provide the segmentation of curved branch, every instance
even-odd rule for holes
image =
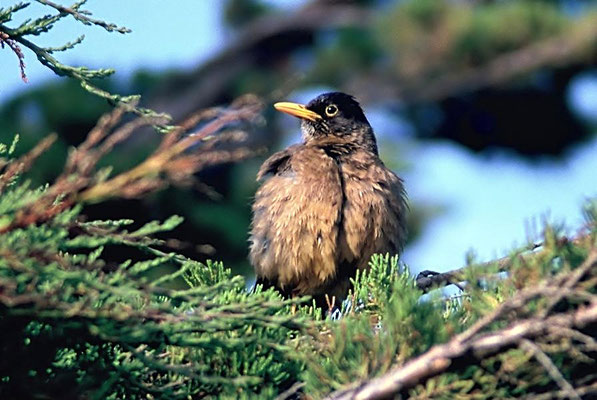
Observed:
[[[314,2],[289,15],[272,14],[259,18],[242,30],[231,45],[189,74],[165,82],[149,103],[150,108],[163,110],[173,116],[175,121],[185,117],[194,109],[207,107],[227,100],[230,84],[239,73],[247,70],[261,62],[266,62],[270,65],[276,63],[298,48],[312,44],[314,33],[323,29],[330,29],[349,26],[367,26],[371,24],[373,13],[365,8],[352,5],[319,3]],[[275,54],[275,60],[270,54]]]

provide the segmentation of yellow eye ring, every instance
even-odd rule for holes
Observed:
[[[336,115],[338,112],[338,108],[336,105],[332,104],[330,105],[328,105],[325,109],[325,113],[328,117],[332,117]]]

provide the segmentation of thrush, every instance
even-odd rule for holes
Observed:
[[[273,286],[286,296],[312,295],[319,306],[325,306],[325,296],[341,301],[346,295],[357,270],[366,268],[373,253],[400,253],[406,238],[406,198],[402,180],[384,165],[380,158],[373,130],[358,102],[351,95],[335,92],[320,95],[305,105],[281,101],[273,106],[278,110],[301,119],[302,142],[275,153],[265,161],[258,172],[257,179],[263,182],[256,194],[252,209],[253,215],[250,237],[250,260],[255,270],[257,282],[267,288]]]

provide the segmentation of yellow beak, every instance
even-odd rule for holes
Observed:
[[[318,120],[322,118],[319,114],[307,109],[304,105],[299,104],[290,102],[279,102],[274,104],[274,108],[279,111],[295,116],[299,118],[306,119],[312,121]]]

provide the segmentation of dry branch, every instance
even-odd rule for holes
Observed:
[[[94,202],[111,197],[133,198],[164,187],[170,184],[186,184],[194,179],[194,174],[210,166],[241,160],[255,154],[255,150],[249,149],[242,142],[246,135],[240,134],[260,113],[262,106],[257,98],[249,96],[240,99],[227,108],[205,110],[197,112],[170,133],[164,134],[161,143],[152,155],[135,167],[108,179],[103,171],[96,171],[97,163],[117,146],[143,127],[164,123],[164,117],[150,116],[138,117],[121,126],[117,127],[131,105],[122,105],[102,117],[88,135],[85,141],[69,154],[64,171],[40,197],[18,210],[10,223],[0,228],[1,233],[47,221],[80,201]],[[0,179],[0,193],[13,177],[26,171],[35,159],[45,151],[57,137],[52,135],[42,141],[26,155],[6,165]],[[207,138],[212,136],[210,141],[203,143]],[[217,146],[224,143],[228,146]]]
[[[551,392],[544,393],[537,395],[532,395],[523,397],[522,400],[560,400],[569,399],[567,391],[555,391]],[[584,385],[575,389],[579,396],[597,395],[597,382],[588,385]]]
[[[162,89],[149,104],[151,108],[164,110],[170,114],[175,121],[184,118],[192,112],[193,108],[202,108],[208,105],[220,102],[228,96],[230,84],[238,74],[249,70],[260,63],[258,55],[274,40],[285,40],[284,52],[270,53],[268,64],[274,65],[300,47],[312,44],[312,35],[323,29],[357,26],[370,26],[372,21],[372,13],[365,8],[349,4],[326,2],[310,2],[303,8],[287,16],[276,14],[263,16],[251,23],[238,34],[235,42],[184,78],[177,78],[176,82],[165,82]],[[275,61],[272,56],[279,57]],[[284,95],[279,92],[277,96]]]
[[[545,369],[553,380],[556,382],[563,392],[565,392],[567,397],[574,400],[581,400],[579,393],[574,388],[564,377],[557,367],[553,363],[549,356],[544,352],[534,343],[526,339],[522,339],[520,345],[521,348],[530,352]]]
[[[186,131],[191,129],[205,118],[211,116],[212,112],[202,113],[195,113],[171,132],[165,135],[161,144],[152,155],[136,167],[111,179],[98,183],[81,193],[79,197],[82,201],[97,201],[111,196],[118,195],[126,197],[134,197],[165,184],[165,179],[180,182],[207,166],[240,160],[255,153],[247,148],[240,147],[234,151],[223,151],[213,150],[213,143],[203,149],[200,145],[204,139],[217,133],[225,127],[231,124],[253,120],[261,112],[262,105],[257,99],[250,96],[232,105],[229,109],[220,110],[217,116],[197,130],[190,133]],[[113,133],[96,149],[93,157],[98,159],[111,150],[115,144],[125,140],[138,128],[145,125],[153,125],[155,121],[149,121],[145,118],[141,118],[124,126]]]
[[[444,345],[435,346],[426,353],[385,375],[349,389],[333,393],[328,399],[333,400],[346,400],[351,399],[360,400],[388,398],[425,380],[444,372],[448,371],[451,366],[463,362],[478,361],[490,355],[510,349],[515,346],[523,339],[533,339],[547,333],[550,327],[575,328],[582,328],[588,325],[597,323],[597,301],[589,306],[572,313],[553,316],[544,320],[532,319],[521,320],[504,329],[474,339],[463,343],[459,341],[459,336]]]
[[[24,171],[30,168],[34,161],[49,148],[57,139],[57,134],[51,134],[42,140],[30,151],[21,157],[7,164],[4,171],[0,176],[0,193],[2,193],[5,187],[9,184],[11,180]]]
[[[597,326],[597,295],[585,291],[562,287],[562,282],[579,281],[583,276],[597,268],[597,249],[593,249],[583,263],[576,269],[562,276],[553,278],[533,288],[522,290],[464,332],[456,336],[447,343],[433,347],[425,353],[396,368],[383,376],[359,383],[347,389],[335,392],[328,396],[330,400],[358,399],[363,400],[389,398],[398,394],[439,374],[478,362],[488,357],[520,346],[549,334],[558,331],[576,331]],[[574,298],[582,297],[583,305],[571,311],[556,313],[550,315],[540,312],[525,318],[514,318],[507,327],[491,332],[485,332],[493,323],[520,310],[531,301],[539,298],[550,299],[556,296]],[[570,394],[570,387],[560,381],[564,393]],[[548,362],[542,357],[543,363]]]
[[[418,288],[424,292],[443,287],[452,284],[457,286],[462,290],[460,283],[464,282],[466,274],[471,267],[481,271],[486,270],[492,270],[498,272],[508,272],[516,260],[526,260],[533,257],[537,257],[542,255],[544,243],[532,243],[513,255],[500,258],[477,264],[468,265],[460,268],[441,273],[428,270],[424,270],[419,273],[415,279],[415,283]],[[559,247],[569,242],[577,244],[591,237],[587,234],[582,234],[573,239],[569,239],[565,237],[559,239],[558,243]]]
[[[468,265],[464,267],[442,273],[426,270],[420,272],[415,281],[417,287],[422,291],[427,292],[433,289],[452,284],[458,285],[459,283],[464,281],[464,276],[471,267],[472,266]],[[512,265],[514,258],[510,256],[508,256],[475,265],[475,268],[482,270],[495,269],[500,272],[508,271],[506,270]],[[518,254],[517,257],[523,257],[523,254]]]

